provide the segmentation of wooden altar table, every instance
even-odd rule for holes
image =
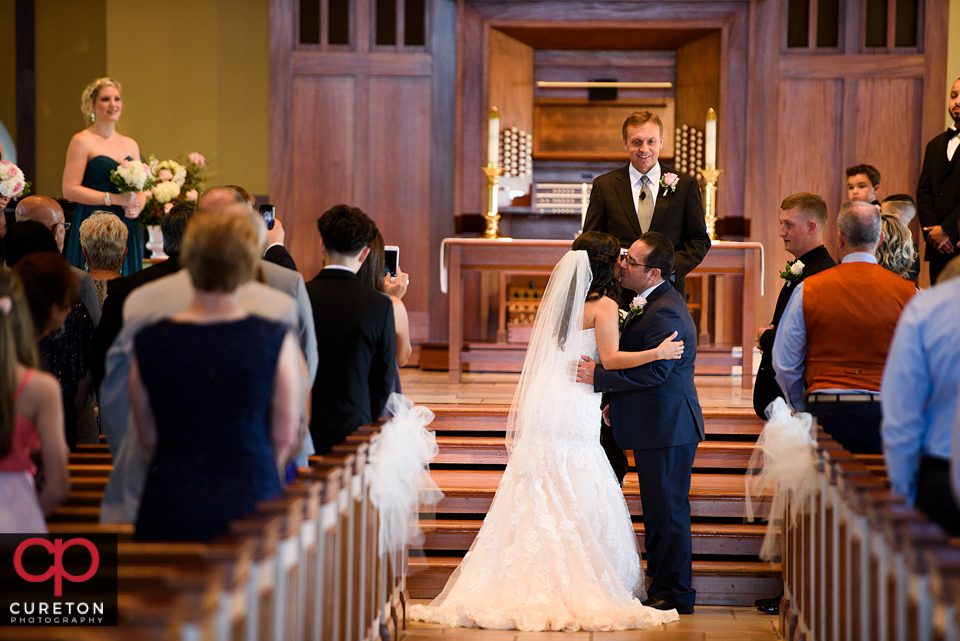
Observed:
[[[441,258],[441,286],[444,291],[449,291],[449,380],[453,383],[460,382],[464,360],[463,347],[463,283],[464,273],[471,270],[537,274],[549,274],[560,259],[570,249],[572,241],[560,240],[456,238],[447,238],[442,241]],[[752,388],[753,356],[753,340],[756,332],[755,305],[757,295],[762,296],[763,247],[760,243],[746,242],[715,241],[704,260],[692,273],[696,274],[721,275],[741,274],[744,279],[742,325],[742,389]]]

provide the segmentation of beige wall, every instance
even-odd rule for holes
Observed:
[[[269,180],[269,0],[173,0],[159,4],[130,3],[125,0],[106,0],[106,31],[107,73],[123,84],[124,112],[121,131],[137,139],[143,156],[178,157],[197,150],[211,160],[214,182],[240,184],[256,194],[267,194]]]

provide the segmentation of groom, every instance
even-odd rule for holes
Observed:
[[[645,304],[631,306],[633,312],[625,323],[620,339],[620,350],[639,351],[655,348],[674,331],[684,343],[684,354],[680,360],[658,360],[630,370],[608,371],[584,355],[578,367],[578,382],[593,384],[596,392],[608,392],[609,406],[604,409],[605,421],[608,416],[617,444],[624,449],[633,449],[640,483],[647,556],[647,574],[652,580],[646,605],[662,610],[676,608],[681,615],[694,613],[695,594],[692,585],[692,551],[689,494],[693,462],[698,443],[704,438],[704,423],[694,382],[694,364],[697,348],[695,327],[684,300],[663,276],[672,274],[674,249],[670,239],[657,232],[646,232],[631,246],[623,263],[621,280],[624,287],[640,292]]]

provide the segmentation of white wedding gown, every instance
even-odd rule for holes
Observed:
[[[556,371],[543,378],[528,407],[522,409],[526,423],[515,445],[494,499],[475,542],[439,596],[427,606],[414,605],[409,612],[412,619],[452,626],[524,630],[602,631],[644,628],[679,619],[675,610],[662,611],[642,606],[638,598],[646,596],[636,538],[623,494],[599,441],[600,395],[589,386],[572,382],[569,371]],[[571,331],[569,344],[563,351],[574,363],[582,353],[598,359],[594,329]]]

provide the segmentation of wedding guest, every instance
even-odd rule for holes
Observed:
[[[871,165],[859,164],[846,169],[847,183],[847,193],[848,201],[853,202],[857,201],[869,203],[879,208],[880,204],[877,198],[880,186],[881,176],[879,171]]]
[[[79,240],[79,228],[83,221],[97,211],[109,211],[118,217],[128,228],[127,254],[123,262],[123,275],[128,275],[142,268],[143,244],[137,219],[146,202],[147,194],[143,192],[119,193],[118,187],[111,181],[111,172],[117,169],[123,161],[141,161],[140,149],[135,140],[116,131],[123,107],[120,84],[109,78],[99,78],[88,85],[81,95],[81,110],[89,126],[72,137],[68,148],[62,181],[63,196],[77,203],[66,254],[71,264],[79,268],[85,267]]]
[[[933,138],[926,146],[921,173],[916,192],[917,200],[917,213],[926,242],[925,260],[930,263],[930,283],[936,283],[940,272],[955,254],[956,246],[960,239],[958,224],[960,217],[960,173],[953,169],[957,149],[960,144],[960,77],[953,83],[950,93],[948,111],[953,123],[946,131]]]
[[[779,294],[771,324],[758,330],[757,344],[761,352],[761,360],[754,387],[753,399],[755,412],[762,420],[767,418],[765,411],[769,404],[777,398],[783,398],[783,393],[776,381],[773,367],[772,354],[778,325],[794,290],[805,278],[836,265],[822,241],[823,233],[828,221],[827,205],[819,195],[807,192],[801,192],[787,197],[782,202],[779,218],[780,236],[787,252],[795,258],[785,269],[783,273],[788,275]],[[802,265],[799,274],[792,273],[790,265]]]
[[[38,195],[32,195],[21,200],[16,207],[16,218],[18,222],[29,220],[35,221],[46,227],[54,236],[58,252],[63,253],[66,229],[70,226],[65,222],[63,209],[57,201],[50,197]],[[83,269],[74,267],[74,272],[80,282],[80,299],[86,307],[95,325],[99,324],[100,316],[100,306],[96,289],[89,274]]]
[[[280,474],[298,440],[301,357],[294,337],[283,324],[250,315],[241,305],[236,289],[255,275],[260,253],[259,231],[249,218],[225,212],[196,215],[186,230],[181,258],[194,286],[193,300],[185,310],[140,331],[134,342],[135,355],[130,372],[130,400],[140,445],[152,457],[136,524],[137,540],[208,540],[226,531],[230,521],[252,512],[258,502],[278,495],[282,489]]]
[[[102,318],[95,331],[93,342],[92,364],[94,388],[99,390],[105,373],[106,354],[121,329],[123,321],[123,306],[129,294],[135,289],[143,285],[174,273],[181,269],[179,256],[182,238],[189,220],[196,210],[196,202],[185,202],[175,205],[161,220],[160,225],[163,236],[163,250],[168,255],[167,259],[128,276],[107,281],[107,295],[103,305]]]
[[[398,368],[406,365],[412,352],[409,323],[407,311],[401,299],[406,293],[409,283],[409,276],[397,267],[396,277],[386,273],[385,267],[384,238],[378,230],[374,239],[369,243],[370,253],[357,272],[357,277],[362,283],[387,295],[393,304],[396,334]],[[399,370],[397,371],[393,391],[400,392]]]
[[[84,256],[89,267],[89,272],[96,288],[99,304],[102,309],[107,293],[107,282],[120,277],[120,270],[123,259],[127,252],[127,227],[115,216],[108,212],[96,212],[80,225],[80,240]]]
[[[960,511],[950,488],[951,446],[960,380],[960,343],[956,339],[960,326],[960,278],[946,278],[945,268],[937,285],[918,294],[907,305],[897,325],[890,348],[881,386],[883,419],[882,428],[883,449],[892,491],[905,497],[952,536],[960,536]],[[960,257],[951,261],[947,267],[960,267]]]
[[[33,253],[44,252],[59,253],[55,239],[45,226],[35,221],[23,221],[14,223],[4,238],[7,266],[12,268],[22,258]]]
[[[392,387],[396,365],[396,333],[392,303],[387,297],[360,282],[356,274],[370,253],[369,245],[378,232],[375,223],[360,209],[341,204],[326,211],[318,221],[325,267],[306,285],[314,310],[314,321],[319,350],[324,354],[326,366],[319,371],[312,392],[312,417],[310,428],[318,454],[324,454],[358,428],[381,416]]]
[[[20,279],[10,270],[0,268],[0,498],[0,533],[41,533],[47,531],[44,515],[50,515],[69,493],[68,450],[62,428],[62,404],[59,384],[53,376],[36,369],[37,356],[31,309],[28,305]],[[36,450],[40,450],[43,487],[37,491],[34,478],[39,469],[30,456]]]
[[[905,305],[916,291],[912,284],[878,265],[875,253],[881,239],[881,221],[878,209],[862,201],[841,205],[837,221],[841,264],[809,277],[797,286],[781,319],[773,349],[773,363],[777,381],[793,411],[806,411],[815,416],[821,427],[852,453],[882,453],[880,434],[881,409],[879,393],[882,373],[897,321]]]
[[[916,215],[916,204],[912,196],[905,194],[895,194],[885,198],[881,204],[881,213],[896,216],[908,227]],[[915,255],[906,278],[914,283],[918,280],[920,272],[920,253],[918,243],[913,239],[912,244]]]
[[[255,208],[255,198],[248,190],[236,185],[225,185],[207,189],[199,200],[200,209],[208,209],[220,207],[230,204],[247,204],[250,208]],[[297,270],[296,263],[284,246],[285,232],[281,221],[275,217],[272,228],[268,227],[266,248],[263,255],[264,260],[295,271]]]
[[[881,214],[883,238],[876,251],[878,262],[881,266],[910,281],[910,271],[917,257],[915,251],[911,232],[897,216]]]

